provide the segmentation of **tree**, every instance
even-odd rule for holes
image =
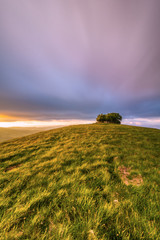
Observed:
[[[104,114],[99,114],[96,119],[98,123],[99,122],[105,122],[106,120],[106,115]]]
[[[112,123],[121,124],[122,118],[122,116],[118,113],[109,113],[107,114],[99,114],[96,119],[98,123],[99,122],[103,122]]]
[[[121,124],[122,118],[122,116],[118,113],[109,113],[107,114],[106,115],[106,120],[108,123],[112,123]]]

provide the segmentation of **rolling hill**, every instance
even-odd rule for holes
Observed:
[[[160,130],[121,125],[99,124],[93,124],[89,125],[80,125],[65,127],[58,129],[51,130],[8,141],[0,144],[0,184],[1,188],[0,199],[0,233],[1,239],[41,239],[70,240],[74,239],[78,240],[133,239],[131,240],[146,239],[160,239],[159,228],[159,186],[160,180],[159,176],[160,172],[159,164],[160,156]]]

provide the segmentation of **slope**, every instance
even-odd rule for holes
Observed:
[[[159,181],[160,131],[156,129],[143,128],[120,125],[98,124],[80,125],[61,128],[39,133],[10,141],[0,144],[0,164],[1,168],[0,175],[1,192],[0,199],[0,227],[1,239],[53,239],[57,240],[62,239],[75,240],[96,239],[159,239],[160,236],[158,231],[159,217],[159,193],[158,189]]]

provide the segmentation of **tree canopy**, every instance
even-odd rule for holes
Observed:
[[[112,123],[120,124],[122,120],[122,116],[118,113],[109,113],[107,114],[99,114],[96,119],[98,123],[99,122],[103,122]]]
[[[106,115],[104,114],[99,114],[96,119],[98,123],[99,122],[105,122],[106,120]]]

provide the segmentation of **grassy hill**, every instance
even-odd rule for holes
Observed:
[[[14,127],[4,128],[0,127],[0,142],[6,141],[12,139],[28,135],[36,133],[43,131],[45,131],[53,128],[57,128],[60,126],[56,127],[58,126],[54,127]]]
[[[130,239],[134,240],[143,239],[160,239],[159,230],[159,186],[160,180],[159,176],[160,172],[159,164],[160,156],[160,130],[155,129],[143,128],[121,125],[97,124],[87,125],[71,126],[39,133],[10,141],[0,144],[0,182],[1,186],[0,203],[0,233],[1,239],[32,239],[79,240]]]

